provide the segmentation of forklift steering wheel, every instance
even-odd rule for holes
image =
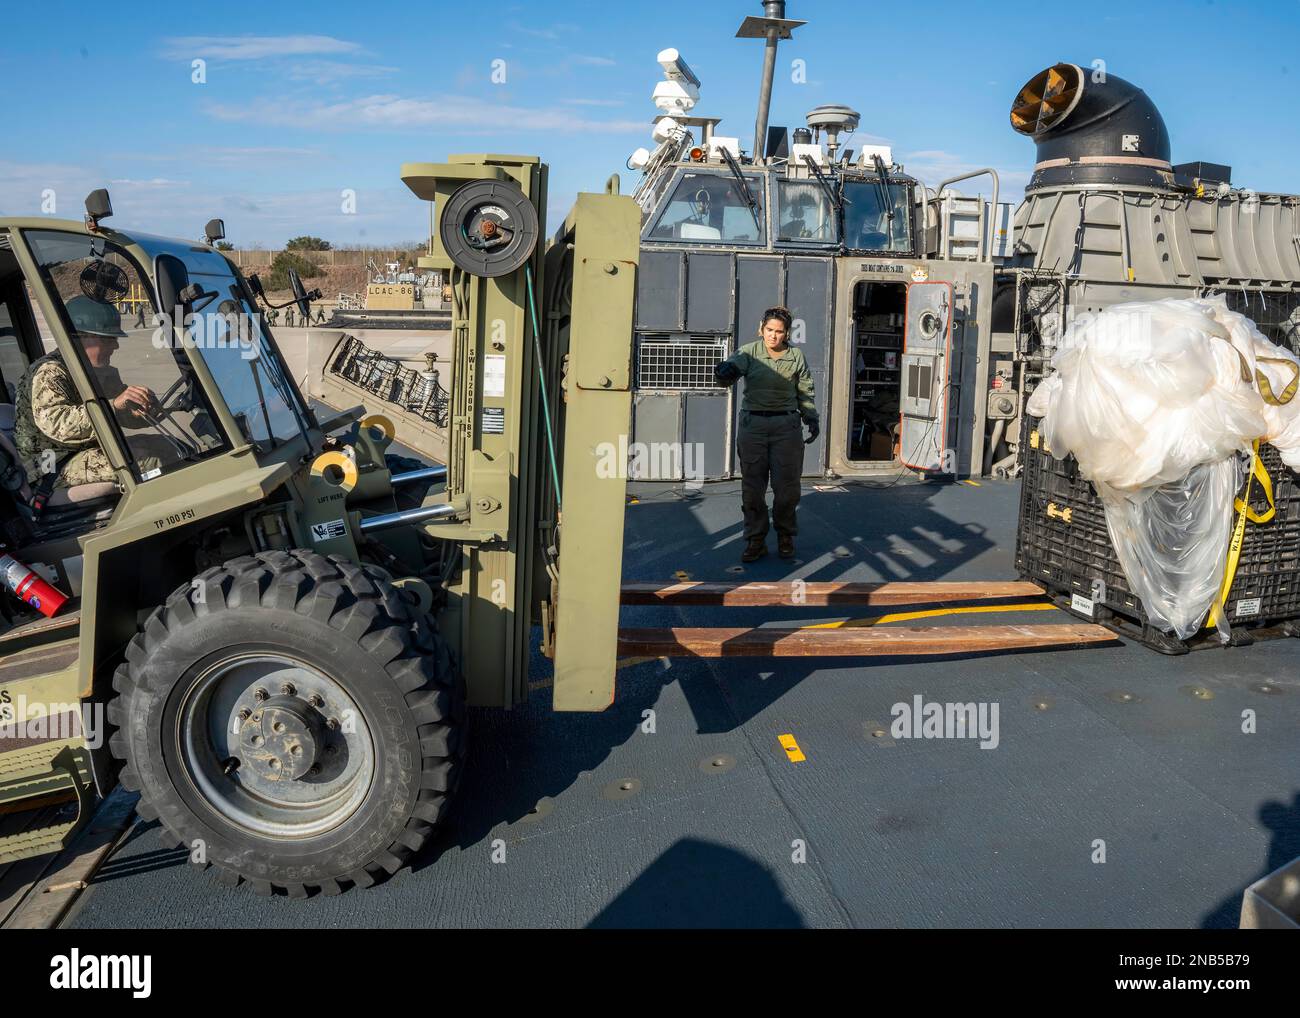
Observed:
[[[181,375],[158,400],[159,408],[156,418],[159,422],[167,420],[173,413],[193,408],[193,379]]]

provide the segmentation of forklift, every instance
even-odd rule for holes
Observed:
[[[266,321],[277,305],[216,246],[225,228],[213,219],[200,242],[117,232],[107,191],[89,196],[84,221],[0,218],[0,368],[12,401],[0,409],[0,465],[8,591],[0,596],[0,865],[66,846],[116,783],[139,793],[138,816],[159,822],[224,882],[296,897],[373,885],[405,866],[446,817],[465,767],[467,707],[510,708],[527,698],[534,641],[550,661],[556,711],[602,711],[612,702],[619,656],[939,654],[1107,642],[1108,632],[1086,624],[895,629],[619,630],[620,604],[892,604],[1041,595],[1032,583],[859,584],[623,583],[621,565],[627,475],[598,468],[629,433],[640,208],[612,179],[603,193],[582,194],[550,242],[544,244],[547,167],[534,156],[468,155],[402,166],[403,182],[439,213],[424,268],[446,271],[452,298],[452,360],[443,463],[414,463],[393,449],[402,407],[328,407],[304,398]],[[64,485],[63,462],[27,462],[18,450],[34,365],[59,362],[111,477]],[[143,293],[152,312],[145,329],[121,320],[117,304]],[[291,305],[306,318],[315,297],[293,276]],[[124,411],[120,393],[133,386],[148,396]],[[41,809],[59,801],[76,802],[75,817]]]

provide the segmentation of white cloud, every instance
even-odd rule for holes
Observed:
[[[564,104],[568,105],[594,107],[617,107],[625,105],[622,100],[606,99],[592,99],[576,98],[561,100]]]
[[[47,215],[54,219],[80,219],[84,214],[84,199],[91,190],[104,187],[110,188],[114,211],[113,225],[176,234],[191,224],[195,217],[196,198],[188,181],[160,177],[144,179],[111,176],[101,168],[48,162],[24,163],[0,160],[0,215]],[[48,212],[44,207],[46,191],[54,194],[54,209]],[[199,203],[206,209],[208,199],[204,198]]]
[[[946,179],[975,171],[983,168],[981,164],[968,161],[958,154],[942,150],[918,150],[900,155],[906,173],[916,177],[928,186],[933,187]],[[1000,186],[999,201],[1019,202],[1031,174],[1025,170],[993,167],[998,171]],[[955,189],[967,194],[981,193],[991,198],[992,181],[986,175],[954,185]]]
[[[509,30],[536,38],[552,41],[558,40],[562,35],[575,33],[579,31],[578,26],[570,24],[557,24],[538,28],[527,26],[517,21],[510,21],[507,26]]]
[[[616,66],[616,61],[610,58],[597,56],[578,54],[574,54],[569,57],[570,62],[577,65],[607,67]]]
[[[640,121],[598,121],[560,109],[528,108],[505,105],[469,97],[445,96],[434,99],[418,99],[389,94],[377,94],[338,102],[287,101],[281,98],[260,100],[238,105],[213,104],[206,109],[209,114],[221,120],[252,122],[270,126],[339,130],[374,129],[399,130],[439,127],[455,127],[467,133],[500,134],[504,127],[523,132],[549,131],[560,133],[578,133],[592,131],[626,133],[645,133],[645,124]]]
[[[168,38],[164,40],[164,56],[172,59],[190,60],[196,57],[231,60],[258,60],[272,58],[313,55],[353,53],[361,49],[359,44],[329,36],[301,34],[277,36],[193,36]]]
[[[188,182],[181,182],[163,178],[154,178],[146,180],[142,180],[127,178],[116,178],[109,181],[110,185],[117,186],[142,187],[165,187],[188,186]]]
[[[390,66],[367,64],[351,64],[340,61],[314,60],[293,63],[287,70],[286,77],[294,81],[306,81],[323,85],[346,79],[368,77],[380,77],[396,73],[398,68]]]
[[[114,178],[91,167],[54,163],[22,163],[0,160],[0,215],[41,216],[42,191],[54,190],[57,204],[51,219],[79,220],[84,214],[83,200],[90,190],[108,185],[115,211],[110,225],[127,233],[139,232],[168,236],[199,236],[204,222],[211,217],[224,218],[229,239],[238,246],[276,246],[290,237],[310,232],[335,242],[387,244],[397,238],[410,238],[413,224],[421,224],[428,218],[423,206],[404,186],[358,187],[356,214],[342,213],[338,188],[321,187],[278,191],[208,189],[177,180]]]

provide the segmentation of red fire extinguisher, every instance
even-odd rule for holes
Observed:
[[[47,582],[38,574],[6,552],[0,555],[0,575],[6,588],[21,600],[37,610],[47,617],[54,617],[66,602],[67,597]]]

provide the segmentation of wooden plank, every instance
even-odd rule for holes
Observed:
[[[0,925],[0,929],[55,928],[130,827],[138,795],[117,786],[102,803],[88,825],[69,846],[56,856],[52,864],[30,890],[18,906]]]
[[[21,904],[54,861],[56,855],[52,853],[0,865],[0,929]],[[21,832],[33,827],[42,827],[57,822],[58,807],[33,808],[30,812],[9,815],[0,820],[0,834],[7,835]]]
[[[1113,634],[1101,626],[1079,623],[1052,625],[1011,625],[924,627],[857,627],[822,629],[790,628],[700,628],[620,629],[619,656],[680,657],[775,657],[952,655],[1024,649],[1080,646],[1118,641]]]
[[[932,582],[805,582],[796,580],[779,582],[625,582],[621,588],[621,603],[627,605],[798,606],[861,605],[885,606],[1044,596],[1044,590],[1035,583],[1022,581]]]

